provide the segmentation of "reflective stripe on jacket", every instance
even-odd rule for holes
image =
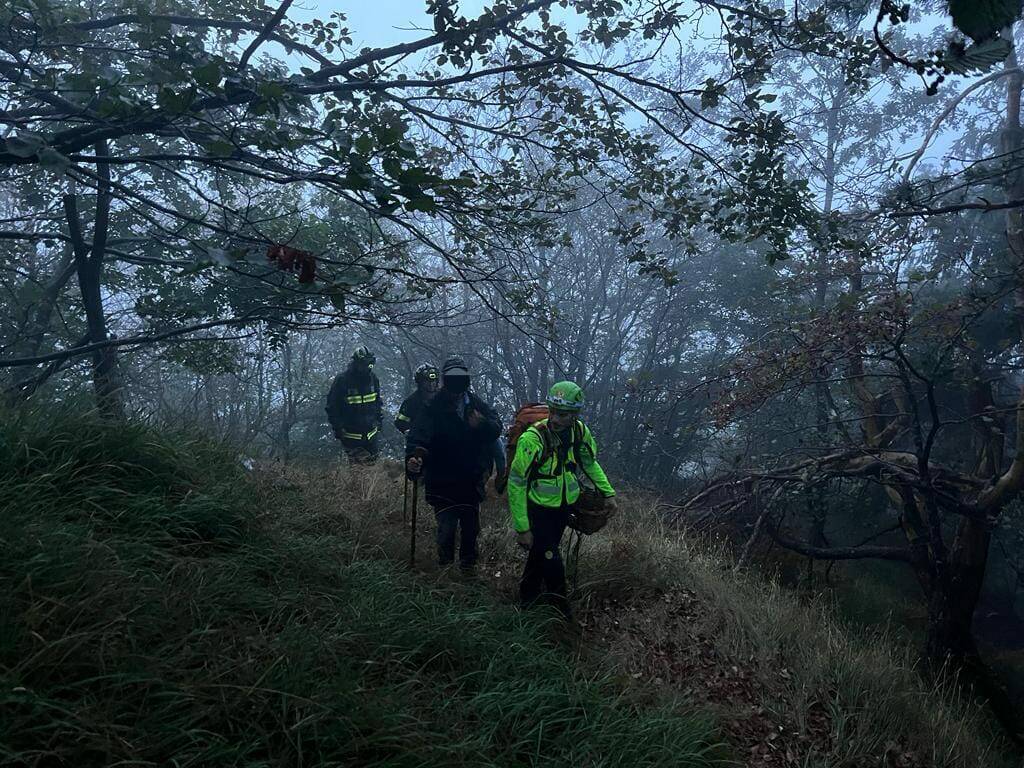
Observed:
[[[365,433],[343,431],[341,436],[345,439],[356,440],[364,440],[369,441],[378,433],[379,429],[375,428],[370,431],[371,432]]]
[[[349,404],[363,404],[375,402],[378,398],[378,392],[371,392],[367,394],[350,394],[346,396],[346,402]]]
[[[581,469],[604,497],[616,495],[597,459],[596,443],[589,429],[583,422],[577,421],[573,429],[582,431],[582,437],[565,445],[561,444],[558,435],[547,427],[547,419],[530,426],[519,438],[508,478],[508,500],[514,528],[519,532],[529,530],[528,503],[547,508],[555,508],[576,503],[582,491],[575,470]],[[543,462],[545,437],[551,441],[550,454]],[[564,453],[564,462],[560,456]]]
[[[351,367],[335,378],[327,399],[327,414],[336,435],[348,439],[369,439],[378,431],[383,415],[383,406],[377,376],[371,371],[361,373],[354,371]]]

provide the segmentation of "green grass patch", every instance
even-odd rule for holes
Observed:
[[[257,512],[275,499],[258,494],[229,450],[187,434],[168,435],[135,423],[110,429],[87,417],[62,414],[10,417],[0,430],[0,763],[15,765],[136,765],[221,766],[320,765],[401,766],[654,765],[707,766],[723,763],[709,719],[676,703],[653,705],[642,701],[608,671],[581,666],[555,641],[546,618],[490,602],[484,595],[453,595],[418,581],[382,560],[362,558],[345,538],[317,531],[262,526]]]

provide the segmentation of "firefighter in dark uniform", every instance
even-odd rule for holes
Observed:
[[[336,377],[328,394],[326,410],[336,438],[341,440],[344,450],[353,463],[373,463],[379,454],[378,438],[383,416],[383,405],[380,393],[379,381],[373,370],[376,357],[363,345],[354,352],[348,368]]]
[[[400,407],[398,414],[394,422],[396,429],[406,435],[425,405],[433,398],[440,386],[440,372],[436,366],[425,363],[417,368],[415,375],[416,390],[404,400]]]

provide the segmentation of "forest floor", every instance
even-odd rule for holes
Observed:
[[[733,573],[731,559],[712,545],[664,528],[655,516],[656,498],[621,496],[621,512],[602,533],[584,539],[573,598],[575,622],[562,633],[579,663],[610,665],[653,701],[678,698],[713,713],[737,763],[754,768],[813,766],[920,768],[931,766],[1012,764],[983,708],[950,692],[928,688],[914,669],[913,652],[881,632],[862,637],[840,624],[826,606],[807,601],[761,577]],[[277,464],[265,465],[261,475],[268,483],[300,489],[306,515],[346,517],[356,538],[402,567],[408,567],[409,525],[403,518],[403,483],[398,466],[386,463],[374,468],[312,473]],[[490,489],[481,513],[481,563],[474,577],[435,566],[434,521],[430,507],[419,501],[416,573],[456,593],[484,589],[502,604],[515,604],[523,558],[508,527],[505,500]],[[333,509],[321,506],[326,498],[334,500]]]

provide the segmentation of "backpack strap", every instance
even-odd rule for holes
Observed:
[[[573,445],[573,452],[578,460],[580,450],[582,449],[584,442],[584,437],[586,429],[585,424],[580,420],[578,418],[574,425]]]
[[[539,474],[539,469],[550,457],[553,450],[550,444],[550,437],[546,422],[539,422],[532,424],[523,431],[523,434],[532,429],[536,431],[541,440],[542,448],[540,455],[535,458],[528,469],[526,479],[528,489],[533,483]]]
[[[575,434],[573,447],[577,462],[578,470],[577,475],[582,486],[586,487],[587,482],[596,490],[596,485],[589,475],[579,462],[580,452],[585,449],[589,451],[590,449],[585,446],[584,439],[586,432],[586,427],[582,421],[577,421],[577,429]]]
[[[555,452],[549,425],[545,422],[532,424],[528,429],[535,429],[541,437],[542,445],[542,451],[531,467],[531,472],[528,478],[528,483],[538,475],[537,468],[547,462]],[[571,441],[571,446],[577,466],[579,453],[583,446],[585,427],[582,421],[577,420],[573,428],[573,433]]]
[[[551,431],[546,421],[532,425],[540,435],[542,442],[542,451],[535,463],[540,467],[549,460],[555,451],[552,441]]]

